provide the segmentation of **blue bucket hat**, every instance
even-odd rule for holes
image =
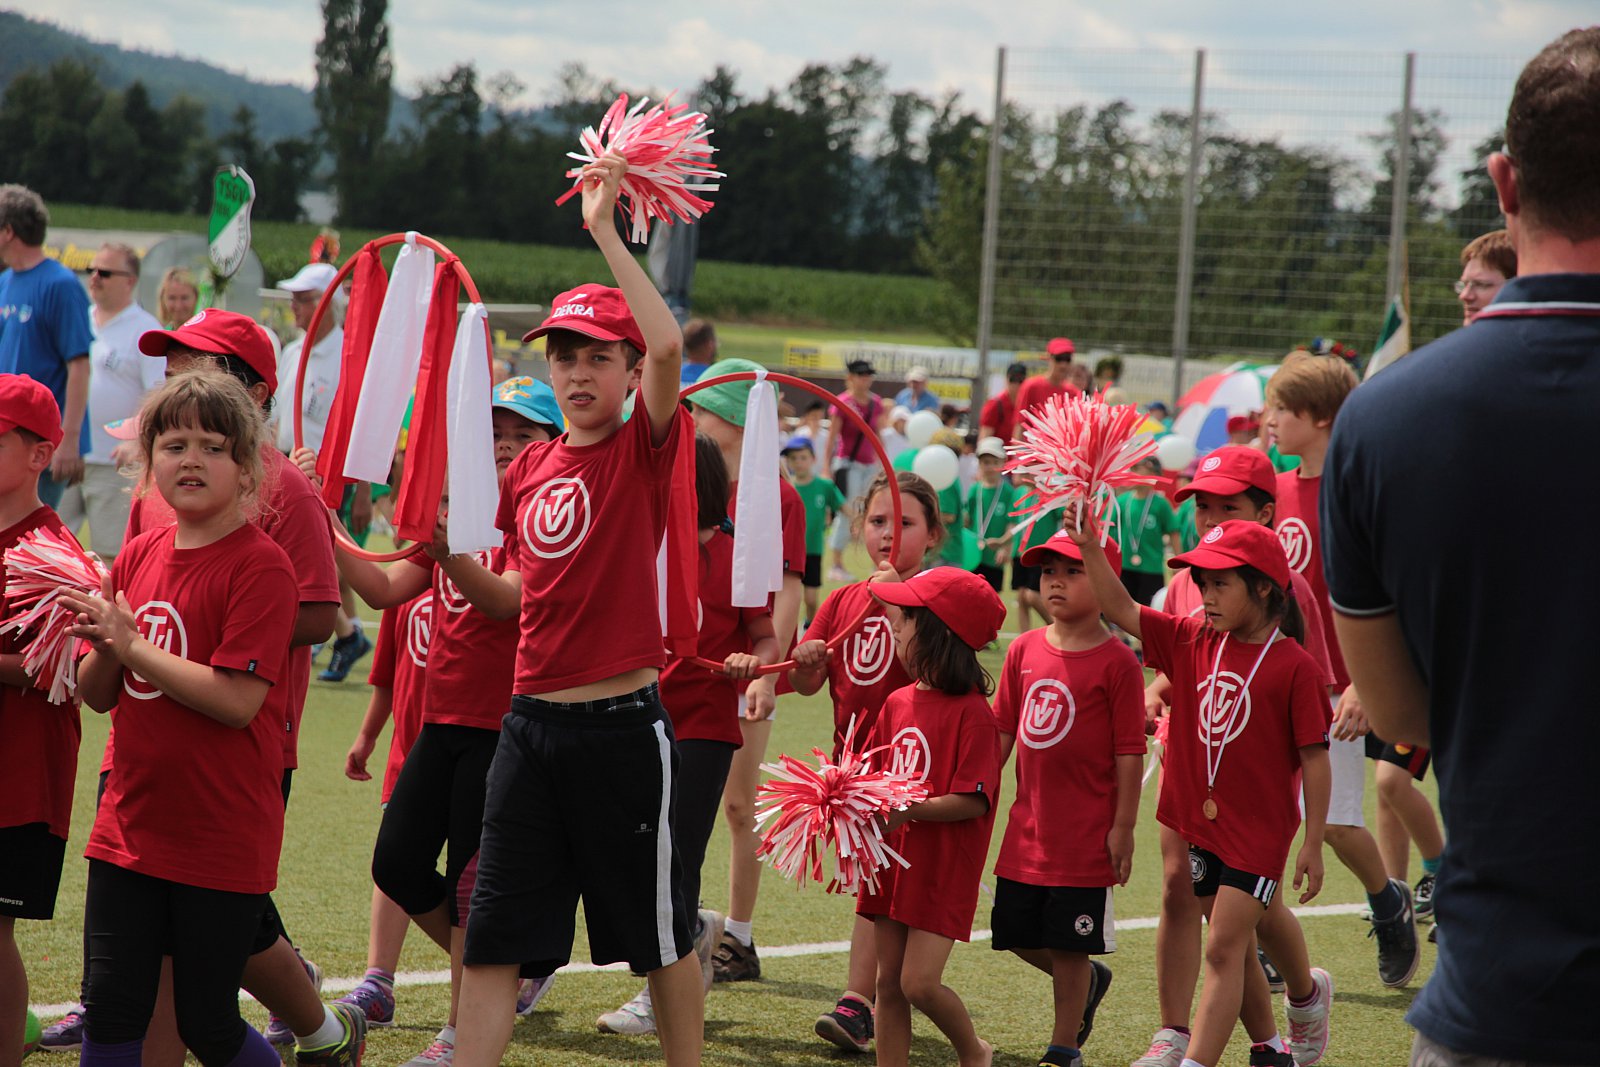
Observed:
[[[492,407],[507,409],[535,423],[551,427],[554,434],[558,435],[565,430],[565,421],[552,390],[548,384],[528,376],[517,376],[504,380],[495,386]]]

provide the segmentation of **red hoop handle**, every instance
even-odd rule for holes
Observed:
[[[349,257],[326,288],[313,313],[305,333],[307,339],[316,337],[322,319],[338,290],[352,271],[361,252],[405,242],[409,235],[405,233],[392,233],[369,241],[355,254]],[[429,248],[445,258],[446,265],[453,271],[472,303],[482,303],[479,291],[462,261],[444,244],[426,235],[415,234],[415,243]],[[354,542],[339,525],[334,524],[335,546],[355,557],[374,562],[392,562],[411,556],[419,548],[415,544],[386,553],[369,551]],[[295,384],[293,419],[293,438],[296,449],[303,447],[303,389],[308,360],[307,346],[303,343]],[[490,361],[491,380],[493,376],[493,339],[486,316],[484,325]],[[343,388],[348,384],[341,380],[339,388]]]
[[[779,372],[766,372],[765,379],[792,386],[812,394],[833,406],[860,430],[873,447],[882,468],[892,487],[897,489],[897,482],[890,458],[883,447],[875,429],[853,408],[839,403],[835,395],[807,380]],[[724,383],[759,380],[760,375],[753,371],[738,371],[695,382],[680,391],[680,401],[703,389]],[[900,492],[891,492],[893,522],[889,555],[890,561],[897,561],[900,546],[902,519]],[[827,644],[828,650],[833,651],[858,629],[874,611],[875,605],[869,594],[867,602],[856,618]],[[792,660],[760,667],[757,673],[761,676],[786,672],[798,665]],[[696,655],[691,662],[721,674],[723,664]]]

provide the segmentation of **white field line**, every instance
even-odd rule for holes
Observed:
[[[827,941],[760,948],[762,958],[784,958],[846,953],[850,946],[850,941]],[[1349,903],[1312,906],[1290,909],[1300,918],[1355,915],[1365,910],[1366,904]],[[417,986],[447,984],[450,976],[447,968],[439,970],[399,972],[395,979],[396,986]],[[600,972],[625,972],[628,966],[622,963],[599,966],[585,962],[574,962],[560,969],[557,974],[567,975]],[[1151,916],[1116,920],[1117,932],[1155,929],[1159,918]],[[324,979],[323,993],[340,994],[351,990],[362,980],[361,976]],[[63,1015],[77,1006],[73,1003],[33,1005],[32,1009],[37,1016],[47,1021]],[[990,930],[974,930],[971,939],[974,943],[990,939]],[[241,1000],[252,999],[249,994],[241,991]]]

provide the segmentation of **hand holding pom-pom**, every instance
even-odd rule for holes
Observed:
[[[79,621],[79,604],[99,601],[109,589],[110,575],[98,558],[80,548],[70,534],[63,538],[40,528],[27,534],[5,553],[5,606],[9,614],[0,626],[0,634],[11,632],[30,637],[23,650],[23,671],[47,690],[52,703],[63,703],[75,695],[79,637],[74,632]]]

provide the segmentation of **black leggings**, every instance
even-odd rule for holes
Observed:
[[[463,871],[477,852],[482,831],[487,774],[499,739],[499,731],[457,725],[424,723],[403,764],[381,821],[372,863],[372,876],[379,889],[411,916],[423,915],[448,902],[452,924],[463,925],[455,891]],[[437,873],[438,857],[448,843],[445,875]]]
[[[721,807],[722,795],[736,746],[728,742],[704,739],[689,739],[676,741],[680,759],[673,830],[682,868],[681,888],[683,900],[693,919],[700,902],[701,872],[709,839],[714,830]],[[690,926],[698,930],[698,921],[691,921]]]
[[[155,1007],[163,955],[172,956],[175,1012],[182,1041],[204,1065],[228,1064],[244,1047],[247,1027],[239,1013],[238,989],[267,898],[266,894],[246,894],[194,887],[129,871],[104,861],[90,859],[85,912],[85,937],[89,953],[85,1023],[87,1037],[102,1046],[142,1040]]]

